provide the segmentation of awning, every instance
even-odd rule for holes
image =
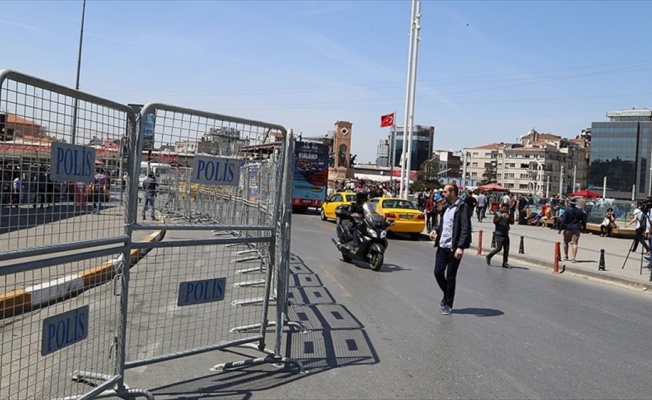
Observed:
[[[359,173],[355,173],[354,176],[357,179],[361,179],[366,181],[383,182],[389,182],[392,177],[384,175],[368,174]],[[394,178],[394,180],[398,180],[396,179]]]

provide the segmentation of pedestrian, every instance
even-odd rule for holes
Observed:
[[[565,209],[561,224],[560,235],[563,229],[564,251],[564,260],[568,260],[568,248],[570,243],[572,247],[572,257],[571,261],[575,264],[578,248],[578,244],[581,231],[586,230],[586,226],[587,216],[582,209],[577,208],[577,199],[573,198],[569,200],[569,206]]]
[[[148,204],[151,208],[150,216],[152,220],[157,221],[155,210],[155,199],[157,196],[157,189],[159,185],[155,176],[153,172],[150,172],[144,180],[142,184],[145,191],[145,196],[144,205],[142,211],[142,216],[143,220],[146,220],[146,212],[148,209]]]
[[[605,216],[602,223],[600,225],[601,237],[606,237],[604,236],[612,237],[612,231],[614,227],[617,227],[616,223],[616,219],[613,213],[613,208],[609,207]]]
[[[478,222],[483,222],[481,221],[485,218],[486,212],[487,202],[488,202],[487,198],[484,193],[485,192],[480,192],[480,193],[477,198],[476,210]]]
[[[454,184],[449,184],[444,187],[443,194],[446,203],[442,211],[441,221],[436,230],[430,232],[430,238],[435,241],[434,246],[436,247],[434,275],[437,282],[443,293],[443,297],[440,303],[442,314],[447,315],[452,314],[455,292],[457,272],[465,250],[470,247],[472,230],[471,223],[472,211],[468,204],[458,197],[458,187]]]
[[[12,201],[11,201],[14,205],[15,208],[18,208],[20,203],[20,197],[22,185],[20,177],[20,173],[17,173],[12,183]]]
[[[94,178],[94,183],[92,195],[93,199],[93,213],[100,214],[101,208],[101,203],[106,199],[104,199],[106,191],[108,191],[108,184],[109,180],[102,169],[97,169]]]
[[[502,268],[510,268],[508,263],[510,244],[509,232],[510,226],[514,224],[514,219],[510,214],[508,205],[502,204],[500,211],[495,213],[493,220],[495,227],[494,235],[495,235],[496,246],[486,257],[486,261],[487,265],[491,265],[491,258],[502,250],[503,255]]]
[[[434,204],[433,195],[429,194],[425,202],[424,211],[426,218],[426,229],[428,233],[434,228],[433,222],[435,210]]]
[[[646,205],[644,201],[639,201],[635,209],[632,214],[632,219],[627,223],[625,227],[629,227],[633,223],[635,222],[635,239],[630,250],[632,252],[636,252],[638,247],[639,242],[642,245],[646,252],[646,256],[649,256],[650,252],[650,248],[645,240],[645,234],[647,226],[647,213],[648,212],[644,211]]]

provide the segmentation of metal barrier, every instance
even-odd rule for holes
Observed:
[[[153,244],[154,250],[129,275],[128,319],[125,326],[125,369],[199,353],[248,344],[268,354],[268,356],[225,365],[218,368],[263,362],[274,363],[292,363],[302,368],[298,362],[280,356],[280,348],[266,349],[266,331],[270,324],[268,311],[277,291],[277,275],[288,267],[279,263],[278,254],[290,252],[288,247],[279,247],[279,237],[288,238],[289,226],[282,224],[287,208],[284,203],[290,198],[282,181],[291,167],[285,160],[289,136],[282,126],[241,119],[168,105],[152,103],[145,106],[140,113],[141,121],[137,155],[143,155],[145,164],[171,158],[180,165],[178,169],[179,183],[170,188],[176,198],[160,210],[164,229],[168,232],[166,241]],[[199,143],[194,159],[188,160],[183,153],[161,150],[160,144],[174,144],[177,149],[190,142]],[[272,151],[263,155],[257,149],[273,136],[281,140]],[[160,222],[148,223],[146,219],[131,226],[136,231],[162,226]],[[145,213],[134,197],[129,206],[131,214]],[[278,327],[283,325],[274,319]]]
[[[0,74],[1,148],[2,187],[13,190],[1,210],[0,253],[0,327],[1,346],[0,399],[34,398],[91,397],[111,387],[121,379],[116,346],[122,307],[119,284],[122,274],[142,254],[131,253],[131,238],[125,230],[127,198],[121,188],[112,188],[110,182],[112,171],[125,168],[129,160],[123,145],[135,137],[135,114],[129,107],[13,71],[1,70]],[[103,377],[94,388],[74,382],[71,377],[78,370],[89,370]],[[97,190],[91,189],[97,181]]]
[[[212,367],[218,369],[261,363],[290,363],[303,370],[300,362],[281,356],[282,327],[291,323],[287,321],[292,164],[292,136],[281,126],[150,102],[139,110],[5,69],[0,72],[0,149],[3,189],[17,178],[17,192],[0,193],[0,200],[7,200],[0,215],[0,343],[0,398],[63,398],[88,399],[113,395],[125,398],[139,396],[154,399],[149,391],[125,386],[125,369],[213,350],[245,345],[259,349],[265,356]],[[148,172],[153,162],[171,166],[167,180],[154,200],[155,210],[143,208],[148,193],[140,188],[142,162]],[[267,349],[267,331],[275,327],[275,348]],[[160,221],[144,220],[139,215],[154,215]]]

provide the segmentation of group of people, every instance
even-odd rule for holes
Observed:
[[[474,206],[479,220],[484,217],[483,210],[478,211],[477,207],[481,194],[474,197],[474,201],[468,199],[468,193],[462,199],[459,188],[453,183],[445,186],[442,192],[443,199],[441,222],[428,234],[436,247],[434,272],[435,279],[443,294],[440,304],[442,314],[447,315],[452,314],[456,285],[456,277],[465,250],[470,248],[472,228],[471,220],[473,216]],[[570,249],[571,262],[575,262],[578,249],[579,238],[582,232],[586,229],[587,215],[582,209],[577,207],[577,199],[569,199],[562,216],[558,228],[559,234],[563,234],[564,250],[564,258],[568,261]],[[510,201],[501,202],[500,209],[494,214],[493,221],[495,227],[496,247],[486,257],[486,261],[490,266],[492,257],[502,251],[502,267],[510,268],[508,261],[510,241],[509,236],[510,226],[514,224],[514,214],[510,209]],[[652,232],[652,223],[648,227],[648,232]],[[652,216],[652,210],[648,215]]]

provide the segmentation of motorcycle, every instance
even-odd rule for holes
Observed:
[[[342,257],[345,262],[350,262],[354,259],[369,262],[371,269],[377,271],[381,269],[384,261],[384,254],[388,246],[387,235],[387,227],[392,225],[393,221],[388,221],[381,215],[377,213],[373,205],[366,202],[363,206],[363,216],[350,216],[348,210],[348,205],[339,206],[335,211],[337,219],[337,228],[336,226],[337,237],[332,237],[332,241],[341,253]],[[353,239],[349,227],[349,223],[356,223],[355,229],[357,229],[359,234],[359,244],[357,250],[354,252],[350,245]],[[350,221],[348,224],[344,221]]]

